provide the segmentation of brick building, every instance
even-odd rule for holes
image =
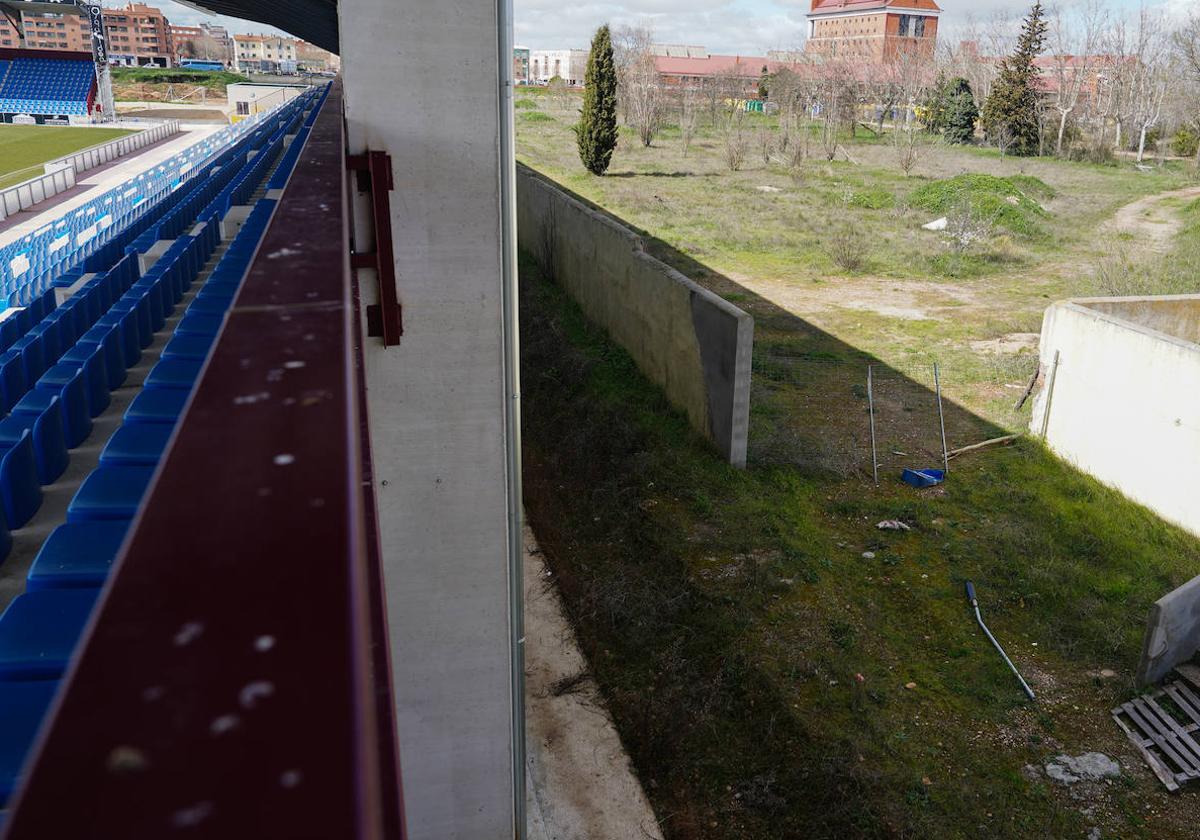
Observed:
[[[169,21],[160,9],[140,3],[131,3],[124,7],[106,8],[102,11],[109,45],[109,58],[111,63],[135,66],[171,66],[175,63],[173,57],[174,52]]]
[[[847,59],[885,63],[904,55],[933,56],[936,45],[940,8],[934,0],[812,0],[812,7],[808,15],[809,29],[805,52],[831,59]]]
[[[21,14],[21,24],[24,31],[26,48],[78,51],[91,51],[90,29],[84,16],[73,14],[33,13],[26,12]],[[13,48],[19,46],[20,36],[6,16],[0,16],[0,47]]]

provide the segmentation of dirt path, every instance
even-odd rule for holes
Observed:
[[[1142,243],[1155,250],[1164,250],[1168,248],[1173,237],[1181,229],[1183,222],[1172,206],[1163,206],[1164,202],[1174,199],[1188,200],[1200,197],[1200,186],[1196,186],[1145,197],[1121,208],[1107,227],[1110,231],[1133,234],[1141,239]]]

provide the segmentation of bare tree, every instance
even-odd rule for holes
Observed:
[[[653,33],[647,28],[622,27],[616,34],[614,52],[618,76],[618,93],[626,120],[635,130],[644,147],[649,147],[662,124],[666,108],[665,89],[657,68],[652,48]]]
[[[1103,0],[1090,0],[1075,14],[1066,13],[1060,8],[1053,11],[1050,23],[1050,43],[1052,66],[1050,77],[1054,85],[1054,107],[1060,115],[1054,154],[1061,156],[1069,117],[1079,106],[1083,93],[1094,86],[1098,69],[1095,63],[1097,50],[1108,19],[1107,7]]]
[[[907,125],[895,125],[892,134],[893,144],[897,158],[897,162],[906,176],[910,175],[922,158],[927,146],[916,124],[910,121]]]
[[[683,157],[687,156],[696,132],[698,120],[696,94],[692,89],[683,90],[680,100],[680,107],[679,124],[683,149]]]
[[[1133,62],[1129,63],[1130,83],[1130,105],[1132,121],[1139,133],[1137,160],[1139,164],[1144,161],[1147,139],[1151,131],[1158,126],[1163,115],[1163,107],[1171,81],[1170,66],[1170,54],[1167,48],[1165,23],[1161,14],[1142,7],[1136,15],[1133,42]]]
[[[1184,84],[1181,91],[1181,95],[1185,102],[1184,108],[1191,116],[1190,122],[1195,132],[1200,133],[1200,12],[1192,12],[1186,20],[1173,34],[1173,44],[1177,57],[1177,61],[1183,77]],[[1200,168],[1200,151],[1198,151],[1195,160],[1196,165]]]
[[[738,101],[733,101],[723,110],[720,125],[726,164],[730,171],[738,171],[744,163],[747,147],[747,139],[745,133],[745,110]]]

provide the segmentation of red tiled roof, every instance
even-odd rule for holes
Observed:
[[[813,0],[812,11],[841,11],[845,10],[852,11],[868,10],[878,8],[883,8],[891,4],[892,0]]]
[[[759,56],[710,55],[705,58],[698,58],[655,56],[656,68],[660,74],[687,76],[712,76],[733,74],[756,78],[760,76],[765,65],[772,74],[781,68],[792,66],[788,63],[775,61]]]
[[[931,0],[813,0],[810,13],[855,12],[882,9],[895,5],[905,8],[913,8],[926,9],[930,11],[941,11],[937,4]]]

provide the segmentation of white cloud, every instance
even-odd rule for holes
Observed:
[[[614,26],[634,24],[652,27],[659,42],[701,45],[716,53],[763,54],[769,50],[795,48],[802,43],[806,29],[805,14],[811,7],[811,0],[624,0],[612,3],[586,1],[577,5],[563,5],[560,0],[515,0],[515,42],[533,48],[586,48],[596,28],[606,22]],[[953,39],[970,17],[982,21],[999,14],[1017,19],[1027,12],[1033,0],[938,0],[943,9],[942,26],[947,38]],[[1182,11],[1195,9],[1200,0],[1147,0],[1152,6],[1161,4]],[[1141,0],[1109,0],[1114,9],[1134,9]],[[1080,0],[1060,0],[1068,4]]]

